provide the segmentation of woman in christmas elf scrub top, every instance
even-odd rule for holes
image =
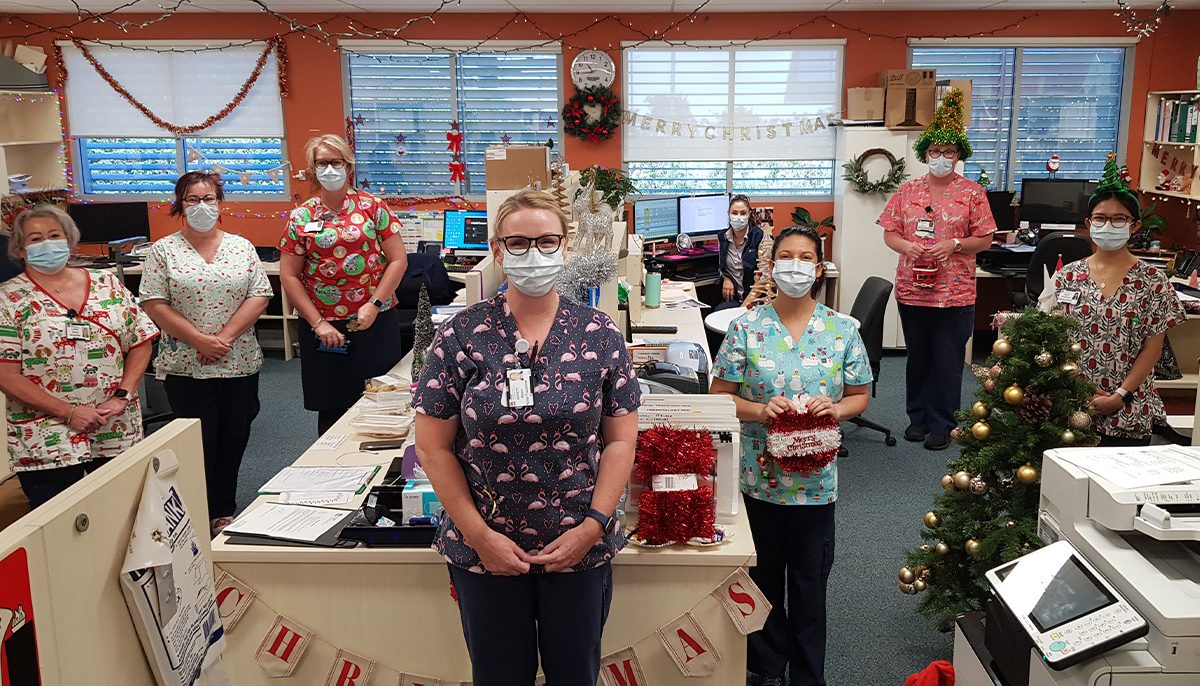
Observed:
[[[790,669],[791,684],[809,686],[825,685],[826,589],[834,552],[834,504],[837,497],[837,460],[813,472],[786,472],[776,463],[760,464],[771,422],[800,402],[808,412],[841,420],[856,416],[866,409],[872,374],[866,352],[853,320],[841,316],[816,301],[824,270],[821,238],[812,228],[788,227],[775,238],[770,268],[779,292],[772,303],[754,309],[732,322],[715,362],[711,392],[732,395],[742,424],[740,481],[759,563],[749,573],[774,607],[763,630],[749,636],[748,665],[752,684],[782,686],[785,672]]]

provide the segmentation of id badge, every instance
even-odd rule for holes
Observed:
[[[935,230],[933,220],[926,218],[917,220],[916,237],[930,239],[935,237]]]
[[[73,341],[86,341],[90,339],[89,325],[81,323],[68,323],[66,327],[66,338]]]
[[[1079,303],[1080,296],[1080,292],[1076,290],[1059,290],[1056,295],[1056,299],[1058,303],[1075,306]]]
[[[323,224],[319,221],[313,221],[305,224],[302,231],[306,234],[311,235],[319,233],[323,230]]]
[[[506,391],[507,406],[511,408],[524,408],[533,406],[533,394],[531,384],[531,373],[529,369],[510,369],[506,373],[507,382]]]

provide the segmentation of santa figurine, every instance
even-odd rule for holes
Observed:
[[[1157,177],[1154,189],[1161,191],[1169,190],[1169,186],[1168,181],[1170,177],[1170,169],[1163,169]]]
[[[1133,182],[1133,178],[1131,173],[1129,170],[1127,165],[1122,165],[1119,170],[1121,179],[1125,182],[1127,186],[1131,186]]]
[[[1060,169],[1061,163],[1061,157],[1057,154],[1052,154],[1047,162],[1046,167],[1047,171],[1053,174],[1057,173]]]

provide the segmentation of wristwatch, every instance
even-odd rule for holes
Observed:
[[[595,509],[589,509],[586,514],[586,517],[597,521],[602,527],[603,532],[607,534],[612,533],[615,528],[617,522],[617,518],[615,514],[611,515],[605,515]]]
[[[129,391],[123,388],[117,388],[113,393],[113,397],[121,399],[128,401],[130,395]]]
[[[384,305],[383,301],[377,298],[371,301],[371,303],[377,307],[378,309],[382,309]]]
[[[1123,404],[1131,404],[1134,399],[1133,395],[1126,389],[1122,387],[1118,387],[1114,393],[1116,395],[1122,398]]]
[[[956,238],[952,238],[954,245],[954,252],[956,253],[961,252],[961,243],[960,239]]]

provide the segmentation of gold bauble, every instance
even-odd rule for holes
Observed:
[[[977,401],[972,407],[972,412],[974,416],[980,419],[984,419],[988,417],[989,413],[989,409],[987,405],[981,401]]]
[[[1078,357],[1083,353],[1083,349],[1080,343],[1076,342],[1070,346],[1070,351],[1073,356]]]
[[[930,545],[926,544],[922,544],[919,548],[920,551],[926,553],[931,552],[932,548]]]
[[[992,352],[999,357],[1007,357],[1012,353],[1013,349],[1011,342],[1005,338],[998,338],[993,345]]]
[[[964,550],[968,555],[973,557],[978,555],[981,550],[981,544],[978,540],[971,538],[966,541],[964,545]]]
[[[1069,418],[1069,425],[1073,428],[1079,430],[1087,429],[1091,424],[1091,418],[1088,413],[1081,411],[1073,411]]]
[[[1029,464],[1017,468],[1015,475],[1018,481],[1022,484],[1028,486],[1037,482],[1038,478],[1038,471]]]
[[[1003,395],[1005,401],[1012,405],[1021,405],[1024,399],[1024,392],[1022,388],[1014,384],[1005,389]]]
[[[927,586],[926,582],[920,579],[916,579],[912,585],[915,592],[922,592],[926,590]]]
[[[907,567],[902,567],[899,571],[899,579],[902,583],[909,584],[913,583],[917,576],[912,570]]]
[[[1043,350],[1037,354],[1034,359],[1035,363],[1042,367],[1048,367],[1052,365],[1054,360],[1053,356],[1050,352]]]
[[[929,511],[924,516],[924,523],[928,528],[935,529],[940,525],[940,520],[936,513]]]
[[[953,492],[956,488],[954,478],[952,475],[947,474],[942,477],[940,482],[943,489],[947,492]]]
[[[915,594],[916,592],[913,586],[914,585],[902,583],[898,583],[898,587],[901,592],[906,594],[911,595]]]
[[[1060,366],[1060,370],[1064,373],[1074,375],[1078,374],[1080,370],[1077,364],[1073,361],[1069,361]]]
[[[1070,445],[1074,443],[1076,439],[1076,436],[1074,432],[1068,429],[1063,432],[1060,437],[1061,442],[1065,445]]]
[[[965,490],[970,486],[971,475],[964,471],[957,471],[953,477],[955,487],[959,490]]]
[[[972,426],[971,431],[972,435],[978,440],[982,441],[987,440],[990,435],[990,426],[985,422],[981,421],[976,423]]]
[[[942,556],[946,555],[950,550],[948,545],[943,542],[939,542],[934,546],[934,550],[937,555]]]

